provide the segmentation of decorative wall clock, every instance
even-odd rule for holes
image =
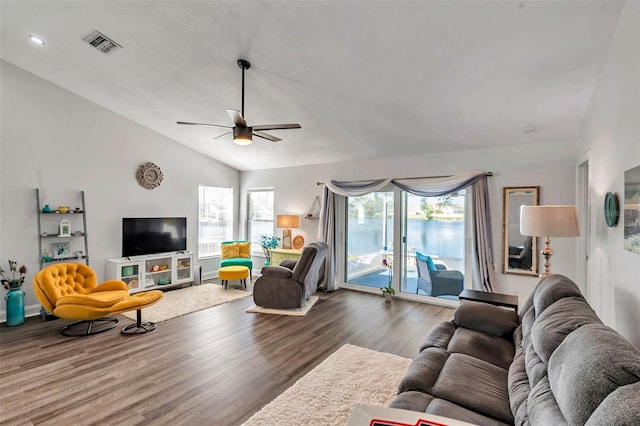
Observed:
[[[605,221],[608,227],[613,227],[617,225],[619,217],[619,202],[618,197],[615,193],[607,192],[604,199],[604,215]]]
[[[163,174],[161,170],[158,166],[151,162],[147,162],[139,166],[136,173],[136,179],[140,185],[147,189],[153,189],[159,186],[163,179]]]

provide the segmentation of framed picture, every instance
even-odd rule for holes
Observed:
[[[640,166],[625,171],[624,215],[624,249],[633,253],[640,254]]]
[[[71,251],[69,242],[62,242],[58,243],[51,243],[52,249],[52,255],[53,259],[62,259],[71,257]]]

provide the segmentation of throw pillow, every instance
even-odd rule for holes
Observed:
[[[234,243],[232,244],[223,244],[221,245],[222,253],[222,259],[235,258],[239,257],[239,245],[238,243]]]
[[[239,249],[239,257],[244,258],[251,258],[251,243],[249,242],[245,242],[241,243],[238,243]]]

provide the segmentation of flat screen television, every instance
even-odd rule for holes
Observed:
[[[159,217],[157,218],[123,218],[122,223],[122,256],[126,257],[151,254],[182,251],[186,250],[186,242],[187,228],[186,217]]]

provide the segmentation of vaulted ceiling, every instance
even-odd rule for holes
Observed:
[[[302,2],[132,1],[1,1],[1,58],[91,101],[204,154],[240,170],[249,170],[352,160],[370,157],[409,155],[541,142],[579,139],[580,126],[602,68],[622,4],[616,1],[476,1]],[[250,146],[235,146],[230,135],[216,139],[225,129],[176,125],[178,120],[231,125],[226,109],[241,109],[241,72],[235,61],[243,57],[253,64],[246,72],[245,117],[250,124],[300,123],[303,129],[270,131],[283,140],[276,143],[256,138]],[[96,29],[123,47],[108,54],[100,53],[82,40]],[[33,44],[27,37],[34,34],[46,41],[44,47]],[[535,133],[522,132],[528,124],[536,127]]]

